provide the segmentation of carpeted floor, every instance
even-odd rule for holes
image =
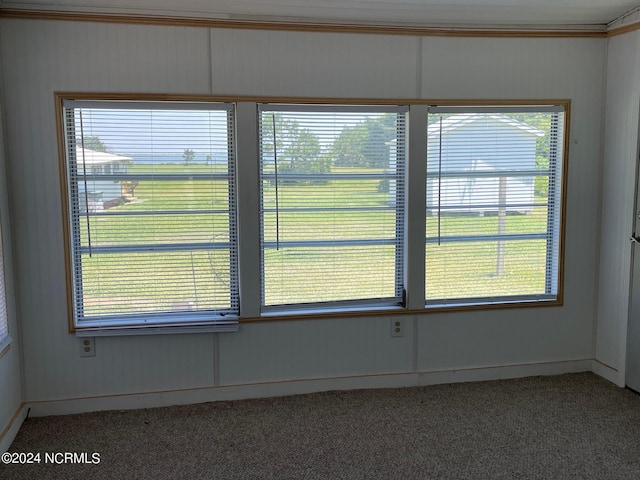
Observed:
[[[0,479],[403,479],[625,479],[640,479],[640,395],[621,389],[590,373],[556,376],[402,389],[331,392],[269,399],[223,402],[132,411],[117,411],[28,419],[23,425],[9,452],[41,452],[42,463],[29,465],[0,465]],[[44,454],[55,452],[86,453],[90,462],[94,452],[99,454],[99,464],[45,463]]]

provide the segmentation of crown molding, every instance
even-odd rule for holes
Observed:
[[[137,14],[121,14],[51,10],[13,9],[0,7],[0,18],[43,20],[76,21],[127,24],[177,26],[188,26],[193,27],[314,32],[418,36],[461,37],[522,38],[605,38],[609,35],[604,26],[590,26],[581,28],[561,27],[493,27],[449,26],[422,26],[416,25],[318,22],[296,21],[272,21],[223,18],[168,16]]]
[[[631,32],[635,31],[640,29],[640,22],[631,24],[609,29],[606,33],[606,37],[611,37]]]

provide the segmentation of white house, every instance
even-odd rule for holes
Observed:
[[[534,176],[508,176],[507,172],[535,170],[536,140],[545,132],[504,115],[488,113],[455,114],[428,126],[427,169],[427,212],[432,215],[460,212],[484,214],[497,211],[499,204],[499,184],[502,178],[507,211],[530,213],[534,202]]]
[[[78,191],[80,207],[85,211],[87,203],[90,212],[99,212],[118,204],[123,197],[122,185],[120,179],[96,179],[96,176],[125,174],[132,158],[91,150],[78,145],[76,149],[76,155],[78,182]],[[85,179],[86,181],[86,195],[85,192]],[[85,170],[87,176],[84,178]]]

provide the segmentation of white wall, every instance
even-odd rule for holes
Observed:
[[[11,178],[19,305],[22,314],[26,401],[33,402],[160,391],[206,391],[209,387],[270,382],[345,377],[342,387],[361,385],[354,377],[469,370],[487,367],[557,365],[556,372],[585,367],[594,356],[594,341],[601,121],[606,40],[598,39],[478,39],[279,32],[2,19],[1,34]],[[68,334],[53,91],[275,95],[329,97],[572,99],[571,152],[569,170],[565,302],[562,307],[433,314],[417,318],[405,317],[405,337],[391,338],[389,317],[331,319],[242,324],[239,333],[97,338],[95,357],[79,358],[78,339]],[[53,411],[34,402],[34,413]],[[275,386],[274,394],[292,390]]]
[[[634,198],[638,144],[638,126],[640,107],[640,32],[636,31],[611,38],[608,45],[606,91],[606,105],[602,195],[601,238],[600,255],[596,355],[598,361],[597,372],[623,387],[625,381],[626,343],[629,302],[631,246],[629,240],[633,226],[635,207]]]
[[[22,422],[22,392],[20,346],[20,334],[17,321],[13,275],[12,248],[8,196],[7,190],[6,159],[4,152],[4,142],[2,134],[2,126],[0,120],[0,211],[5,281],[9,334],[12,339],[9,349],[4,355],[0,356],[0,452],[4,452],[14,438],[18,428]]]

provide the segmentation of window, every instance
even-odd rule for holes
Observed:
[[[0,353],[2,353],[5,347],[9,344],[10,340],[8,329],[8,320],[6,300],[6,290],[4,268],[4,260],[3,262],[4,255],[2,237],[2,230],[0,224]]]
[[[69,279],[75,328],[112,328],[186,325],[224,331],[237,328],[238,298],[234,171],[233,109],[231,104],[206,103],[96,101],[65,100],[63,104],[66,187],[69,223],[69,262],[72,266]]]
[[[564,107],[431,107],[428,116],[427,169],[426,276],[426,305],[459,305],[554,300],[558,298],[559,286],[561,227],[561,200],[563,167]]]
[[[402,301],[404,248],[404,197],[406,150],[406,125],[407,107],[387,107],[260,105],[261,246],[262,310],[384,305],[397,305]]]
[[[318,101],[290,104],[243,101],[226,103],[207,97],[158,101],[156,96],[111,96],[112,100],[58,94],[63,181],[66,203],[68,286],[72,329],[83,335],[176,331],[234,331],[241,320],[283,316],[321,316],[344,312],[354,315],[399,314],[424,310],[562,304],[564,204],[568,100],[553,104],[431,105],[418,99],[407,105],[337,105]]]

